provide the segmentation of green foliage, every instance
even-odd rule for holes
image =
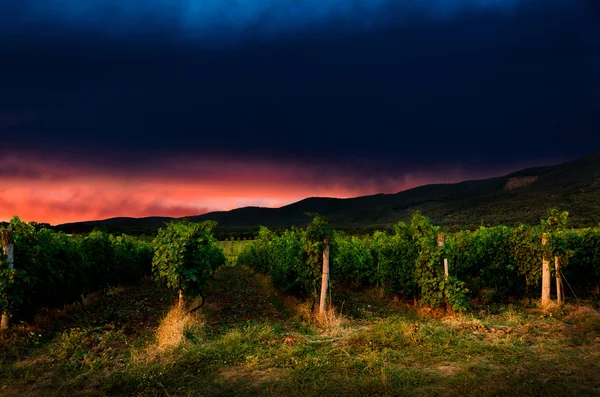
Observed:
[[[308,267],[302,272],[305,277],[303,281],[307,290],[311,290],[311,286],[315,298],[317,294],[317,286],[320,282],[322,273],[323,259],[323,255],[326,245],[325,241],[329,242],[330,250],[330,258],[335,257],[336,244],[333,240],[333,230],[330,226],[325,218],[319,215],[309,214],[314,216],[313,220],[307,225],[305,233],[302,235],[303,247],[306,256],[304,262]]]
[[[342,233],[335,233],[334,241],[337,248],[337,254],[331,258],[331,275],[332,279],[350,281],[357,285],[360,284],[367,284],[373,282],[377,276],[377,267],[375,266],[373,253],[369,246],[369,242],[356,236],[347,236]]]
[[[522,279],[527,293],[529,288],[534,286],[538,286],[541,280],[542,272],[541,260],[543,255],[542,244],[541,245],[542,233],[540,227],[533,227],[521,225],[512,230],[509,240],[511,259],[515,263],[517,273]]]
[[[335,256],[336,244],[333,238],[333,231],[325,219],[319,215],[315,215],[313,221],[304,229],[291,228],[278,235],[264,227],[260,229],[258,238],[253,242],[247,245],[238,257],[238,263],[250,266],[256,270],[270,275],[274,285],[286,292],[293,293],[304,296],[311,295],[314,299],[317,295],[317,287],[322,275],[322,260],[325,247],[325,240],[329,239],[331,257]]]
[[[469,291],[464,282],[459,280],[455,276],[450,276],[440,281],[440,290],[442,290],[445,301],[450,308],[455,311],[465,311],[469,309],[470,305],[470,300],[468,296]]]
[[[511,256],[510,238],[512,234],[512,229],[502,226],[488,228],[482,227],[473,232],[465,231],[460,232],[449,238],[446,251],[450,262],[453,266],[453,272],[458,278],[467,282],[470,290],[475,292],[484,289],[492,289],[495,293],[490,297],[512,295],[518,292],[519,284],[517,266]]]
[[[542,219],[541,223],[543,231],[544,232],[550,233],[564,230],[567,226],[569,212],[565,211],[562,212],[554,208],[549,210],[547,218]]]
[[[271,277],[273,284],[288,293],[295,293],[303,295],[309,292],[314,292],[314,282],[317,276],[314,271],[315,270],[308,261],[309,258],[305,248],[306,233],[302,230],[292,229],[284,232],[281,236],[273,235],[268,243],[268,265],[267,272]]]
[[[22,317],[32,316],[36,310],[42,306],[56,306],[80,300],[82,294],[117,284],[132,282],[150,271],[152,250],[150,245],[127,236],[114,237],[101,232],[94,232],[86,237],[71,237],[61,232],[55,232],[36,223],[25,223],[16,217],[11,220],[9,227],[14,233],[14,252],[15,270],[8,270],[4,264],[0,264],[0,305],[8,310],[14,315]]]
[[[424,303],[430,306],[441,306],[444,302],[453,309],[459,311],[468,309],[468,299],[466,294],[468,291],[462,282],[449,277],[446,279],[443,271],[442,262],[444,251],[442,248],[437,246],[437,236],[439,231],[439,227],[433,226],[428,218],[424,217],[419,211],[416,211],[411,218],[410,230],[412,234],[413,240],[418,250],[416,263],[415,278],[420,290],[422,299]]]
[[[23,299],[22,288],[23,284],[28,281],[27,274],[24,270],[16,269],[8,269],[5,263],[0,260],[0,312],[14,313],[21,303]]]
[[[101,231],[94,231],[81,240],[81,247],[83,254],[87,259],[88,270],[85,275],[86,279],[86,284],[98,283],[101,285],[109,285],[114,284],[115,270],[116,266],[113,246],[112,246],[109,234]]]
[[[215,224],[214,222],[195,223],[187,222],[171,222],[159,230],[157,236],[153,242],[154,250],[154,255],[152,259],[152,269],[154,277],[161,282],[165,283],[170,288],[186,292],[202,292],[207,281],[217,267],[225,263],[225,257],[222,251],[218,247],[211,231]]]
[[[318,216],[304,229],[292,228],[278,233],[261,227],[257,239],[245,245],[236,260],[270,276],[275,286],[288,293],[316,297],[321,278],[324,239],[329,238],[331,279],[363,285],[380,285],[389,293],[422,298],[422,302],[431,306],[445,305],[456,310],[465,310],[469,304],[468,294],[481,297],[485,292],[488,301],[539,293],[537,287],[541,278],[541,259],[558,257],[565,278],[578,295],[594,291],[600,285],[600,229],[567,230],[568,213],[551,210],[538,226],[480,227],[448,234],[445,247],[437,247],[436,238],[440,230],[418,212],[414,212],[410,226],[399,222],[390,233],[376,231],[371,235],[360,236],[334,232],[323,217]],[[225,262],[222,251],[218,248],[212,232],[216,222],[194,223],[187,221],[165,225],[153,242],[127,236],[113,236],[97,230],[86,236],[70,236],[50,230],[41,224],[25,223],[15,217],[8,226],[14,231],[15,249],[15,270],[7,269],[4,259],[0,257],[0,308],[21,317],[30,315],[41,306],[55,306],[79,300],[82,294],[122,283],[134,282],[143,274],[152,273],[169,287],[190,292],[201,291],[215,268]],[[449,258],[450,276],[446,278],[443,272],[443,258]],[[542,247],[542,232],[546,233],[548,243]]]
[[[417,246],[413,243],[411,233],[409,227],[404,223],[399,223],[393,227],[395,232],[392,236],[382,232],[375,232],[371,240],[371,248],[376,266],[376,274],[375,278],[388,292],[392,292],[407,296],[414,296],[417,291],[417,284],[415,278],[416,262],[418,254]]]
[[[565,265],[571,253],[568,249],[567,244],[568,239],[565,232],[568,220],[568,211],[561,212],[556,209],[549,210],[547,218],[541,220],[541,224],[542,232],[546,234],[547,242],[543,247],[543,256],[552,263],[554,258],[555,257],[559,257]]]
[[[477,227],[447,235],[444,247],[437,246],[437,234],[441,230],[418,212],[414,213],[410,225],[399,223],[395,225],[393,234],[377,231],[369,236],[352,236],[339,232],[334,232],[331,247],[331,280],[347,281],[362,285],[380,285],[388,292],[408,296],[420,296],[423,303],[432,306],[445,305],[456,310],[466,310],[469,305],[469,296],[483,298],[485,303],[534,294],[541,278],[541,261],[545,251],[542,245],[542,231],[546,230],[549,239],[545,249],[548,255],[559,256],[562,264],[567,266],[562,268],[567,279],[589,293],[600,281],[600,233],[597,229],[565,230],[568,213],[554,211],[537,227],[521,225],[511,228],[503,226],[491,227]],[[261,229],[259,239],[247,245],[237,260],[270,275],[276,285],[285,291],[295,293],[315,292],[315,285],[319,281],[322,261],[322,238],[331,231],[322,219],[318,219],[305,230],[292,228],[278,235],[265,228]],[[443,258],[449,259],[450,276],[446,278],[443,271]]]
[[[566,248],[565,250],[567,258],[561,257],[561,268],[564,275],[570,286],[584,293],[591,290],[596,290],[600,285],[600,229],[587,228],[577,232],[569,231],[563,232],[563,236]]]
[[[274,234],[267,228],[261,226],[257,238],[253,241],[245,245],[241,252],[239,254],[237,258],[238,263],[245,264],[252,267],[257,271],[263,273],[268,273],[270,260],[269,259],[269,243]]]
[[[151,265],[153,254],[153,248],[151,242],[137,240],[130,236],[125,235],[119,236],[110,235],[110,240],[113,247],[114,259],[116,266],[115,270],[119,275],[121,282],[132,282],[138,279],[140,274],[151,274]]]

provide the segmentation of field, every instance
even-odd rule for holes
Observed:
[[[332,299],[339,313],[321,325],[309,316],[308,303],[277,293],[267,278],[243,266],[224,266],[217,270],[207,286],[205,307],[192,315],[179,313],[174,306],[176,295],[148,280],[130,287],[120,287],[87,296],[83,303],[41,312],[33,325],[18,325],[2,334],[0,378],[0,396],[99,396],[103,395],[176,396],[228,396],[232,395],[303,396],[465,396],[498,395],[543,396],[600,396],[600,313],[590,304],[569,301],[563,308],[542,312],[533,302],[523,301],[513,305],[497,305],[459,315],[421,308],[392,297],[381,298],[376,289],[355,289],[334,284]]]
[[[235,259],[247,244],[251,243],[254,240],[223,240],[218,242],[218,247],[223,250],[223,252],[227,258]]]

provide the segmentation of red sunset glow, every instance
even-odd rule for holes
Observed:
[[[176,217],[196,215],[212,211],[227,210],[246,206],[279,207],[311,196],[345,198],[378,193],[392,193],[429,183],[454,182],[482,175],[467,175],[460,169],[446,170],[442,173],[399,173],[398,177],[376,173],[356,176],[356,169],[285,162],[209,158],[201,160],[186,158],[173,158],[121,169],[111,169],[110,164],[89,166],[83,162],[77,166],[67,166],[59,160],[22,155],[4,158],[2,174],[4,188],[0,193],[0,220],[8,220],[15,214],[25,221],[34,221],[54,224],[126,216],[130,217],[163,216]]]

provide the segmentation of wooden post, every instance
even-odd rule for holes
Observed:
[[[557,303],[559,306],[562,305],[563,301],[562,286],[562,279],[560,273],[560,266],[559,257],[555,255],[555,265],[556,279],[557,299]]]
[[[550,302],[551,281],[550,274],[550,266],[549,262],[545,256],[543,256],[542,265],[542,292],[541,301],[542,307],[546,307]],[[542,233],[542,246],[546,245],[547,241],[546,233]]]
[[[7,259],[7,264],[9,269],[14,269],[14,235],[12,230],[6,229],[2,231],[2,246],[4,254]]]
[[[2,230],[2,246],[3,252],[6,257],[6,261],[8,269],[14,269],[14,235],[12,230],[4,229],[6,230]],[[10,319],[10,314],[7,312],[3,312],[1,317],[0,324],[0,329],[6,329],[9,327]]]
[[[441,233],[437,235],[437,245],[441,247],[445,245],[445,235]]]
[[[329,237],[324,240],[325,244],[325,249],[323,252],[323,260],[322,281],[320,299],[320,305],[319,312],[320,316],[324,316],[326,311],[326,303],[327,291],[329,279]]]
[[[445,235],[443,234],[438,234],[437,239],[437,244],[439,247],[443,247],[445,244]],[[444,258],[444,273],[446,278],[448,278],[449,274],[448,263],[448,259],[446,258]]]

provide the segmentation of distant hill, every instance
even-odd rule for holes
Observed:
[[[500,177],[449,184],[434,184],[419,187],[393,194],[379,194],[346,199],[312,197],[278,208],[247,207],[189,217],[193,221],[216,220],[220,230],[227,230],[256,228],[260,225],[275,228],[305,225],[312,218],[306,213],[318,213],[326,217],[334,227],[355,230],[386,227],[399,221],[407,221],[413,211],[418,209],[431,218],[436,224],[461,228],[500,224],[511,225],[522,223],[537,224],[548,209],[553,207],[569,211],[571,225],[577,227],[594,226],[600,224],[600,153],[557,165],[526,169]],[[150,233],[174,218],[160,217],[142,218],[119,218],[57,225],[57,229],[69,232],[83,232],[98,228],[114,232]]]

